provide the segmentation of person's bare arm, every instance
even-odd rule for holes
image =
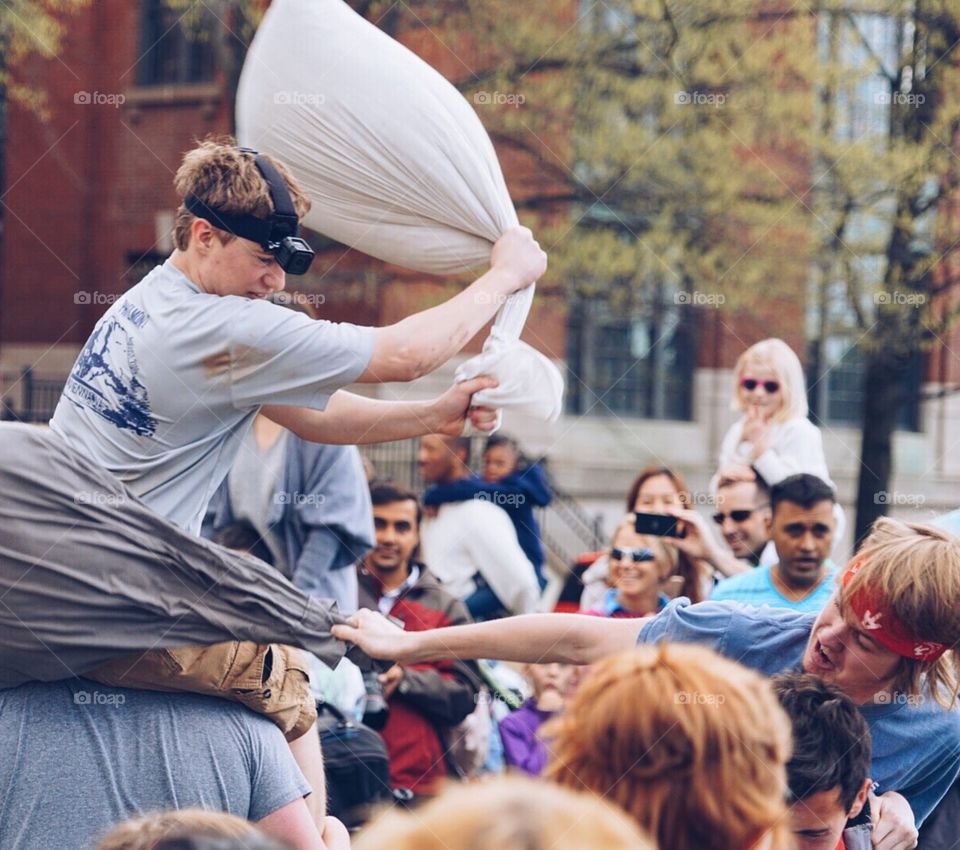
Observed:
[[[496,423],[496,412],[486,407],[470,408],[473,393],[497,385],[496,381],[486,376],[457,384],[437,399],[425,401],[392,401],[368,398],[341,390],[333,393],[324,411],[300,407],[270,405],[262,407],[262,414],[307,441],[335,445],[356,445],[384,442],[435,433],[459,436],[468,417],[478,431],[489,431]]]
[[[362,609],[350,618],[350,625],[334,625],[331,630],[334,637],[357,644],[369,656],[406,664],[450,658],[467,659],[487,658],[518,662],[589,664],[607,656],[635,647],[641,629],[650,618],[608,619],[575,614],[529,614],[480,623],[407,633],[377,613]]]
[[[266,835],[282,842],[294,850],[349,850],[349,838],[345,845],[336,830],[327,830],[335,840],[327,844],[321,835],[303,799],[297,799],[276,810],[256,823],[257,828]]]
[[[495,244],[491,256],[491,269],[466,289],[444,303],[406,318],[390,326],[376,329],[372,356],[367,368],[357,381],[364,383],[381,383],[395,381],[410,381],[429,373],[445,363],[475,336],[497,312],[509,295],[530,285],[542,275],[546,268],[546,255],[540,248],[527,228],[517,227],[507,231]]]

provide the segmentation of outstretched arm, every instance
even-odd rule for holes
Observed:
[[[361,609],[349,621],[349,625],[334,625],[331,630],[334,637],[357,644],[364,652],[374,658],[390,659],[406,664],[450,658],[469,659],[489,658],[516,662],[589,664],[610,655],[629,650],[636,645],[640,630],[649,618],[629,619],[612,619],[589,617],[576,614],[530,614],[481,623],[406,633],[378,613]]]
[[[435,433],[459,436],[468,417],[478,430],[488,431],[495,426],[496,414],[491,408],[470,408],[473,393],[498,385],[495,380],[485,376],[456,384],[439,398],[427,401],[392,401],[369,398],[340,390],[333,394],[324,410],[276,405],[264,406],[262,411],[268,418],[308,441],[335,445],[379,443]]]

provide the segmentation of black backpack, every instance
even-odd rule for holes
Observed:
[[[335,706],[319,699],[317,705],[319,731],[327,784],[328,814],[338,818],[350,829],[355,829],[364,824],[376,806],[407,801],[411,795],[406,789],[391,789],[388,757],[385,745],[379,734],[367,726],[349,719]]]

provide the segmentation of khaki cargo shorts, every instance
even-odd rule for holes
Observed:
[[[296,740],[312,728],[317,720],[315,701],[310,691],[307,658],[301,650],[282,644],[258,644],[247,641],[232,641],[203,646],[194,646],[150,651],[123,656],[82,675],[107,685],[161,691],[183,691],[215,696],[238,702],[273,721],[290,741]]]

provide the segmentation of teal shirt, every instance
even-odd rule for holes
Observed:
[[[818,613],[825,605],[835,590],[836,565],[832,561],[826,560],[827,574],[814,591],[801,601],[792,601],[784,597],[776,588],[771,577],[772,565],[759,567],[723,580],[717,584],[710,596],[711,601],[733,601],[754,607],[765,605],[775,608],[785,608],[804,613]]]

